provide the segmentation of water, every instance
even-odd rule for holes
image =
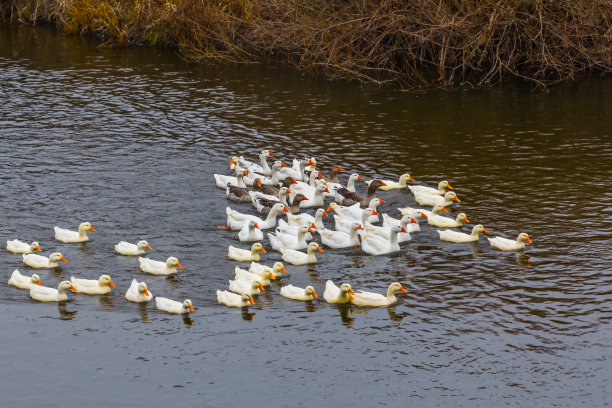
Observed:
[[[70,301],[61,305],[32,302],[27,292],[0,284],[2,405],[11,407],[112,406],[188,407],[350,405],[360,407],[608,406],[611,381],[612,215],[611,175],[612,81],[594,78],[538,93],[520,86],[489,90],[398,92],[303,77],[296,71],[258,65],[209,67],[189,64],[167,50],[102,50],[90,41],[64,37],[50,28],[3,25],[0,29],[0,160],[2,239],[38,240],[45,253],[60,251],[70,261],[57,270],[38,270],[44,285],[53,286],[71,276],[90,278],[109,273],[118,287],[108,296],[69,295]],[[477,245],[440,242],[434,229],[425,224],[400,254],[374,258],[353,250],[326,250],[314,267],[288,267],[291,274],[271,287],[247,312],[218,306],[214,291],[226,288],[235,264],[224,257],[230,244],[238,245],[236,234],[215,229],[225,221],[225,193],[214,186],[213,173],[227,173],[229,158],[238,152],[252,158],[265,147],[284,159],[314,155],[325,172],[335,163],[366,176],[393,178],[409,170],[418,183],[432,185],[447,178],[462,200],[451,212],[465,211],[472,223],[483,223],[493,234],[511,238],[528,231],[534,243],[523,253],[497,251],[483,237]],[[290,301],[278,295],[281,284],[313,285],[321,295],[327,279],[350,283],[356,289],[384,292],[391,281],[401,281],[409,290],[396,307],[366,309]],[[139,272],[136,258],[113,255],[112,247],[120,240],[147,239],[153,248],[150,259],[177,256],[185,268],[174,277],[157,277]],[[147,282],[153,294],[176,299],[191,298],[197,311],[188,318],[165,314],[148,305],[130,304],[122,297],[133,277]],[[53,239],[53,225],[73,228],[86,219],[98,230],[87,244],[63,244]],[[380,193],[387,202],[379,209],[396,216],[396,207],[415,204],[407,190]],[[6,281],[14,268],[30,274],[18,256],[0,250],[1,274]],[[275,251],[263,257],[268,265],[281,258]],[[248,205],[230,204],[241,211],[251,211]]]

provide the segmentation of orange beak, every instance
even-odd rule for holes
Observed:
[[[176,263],[178,264],[176,266],[180,269],[182,270],[183,268],[180,263]]]
[[[461,200],[457,197],[455,197],[455,201],[457,202],[461,202]]]
[[[313,290],[312,295],[316,298],[318,298],[318,296],[316,292],[316,291]]]
[[[373,215],[378,215],[380,214],[376,211],[373,211]]]
[[[361,224],[358,226],[358,230],[359,229],[363,230],[364,229]]]
[[[308,232],[313,233],[313,232],[312,228],[308,228]]]
[[[230,165],[234,164],[234,160],[233,159],[229,162],[229,166],[232,166]]]
[[[416,225],[417,221],[413,218],[412,217],[410,222],[413,223],[415,223]]]
[[[487,233],[488,235],[489,233],[489,231],[485,228],[483,228],[483,232]]]
[[[261,291],[265,291],[265,289],[261,283],[259,283],[259,288]]]
[[[449,211],[444,208],[442,208],[442,211],[446,213],[449,213],[447,212]]]
[[[383,181],[381,181],[381,186],[387,186],[387,184]]]
[[[350,294],[355,295],[355,293],[352,288],[351,290],[350,288],[349,292]]]
[[[268,151],[270,157],[271,156],[276,154],[270,151]]]
[[[68,262],[63,256],[62,256],[60,260],[61,261]]]
[[[317,177],[322,178],[323,178],[323,176],[319,171]]]
[[[426,218],[427,218],[427,215],[426,214],[422,212],[421,215],[421,217]]]
[[[147,245],[146,248],[149,248],[147,249],[152,250],[152,246],[151,248],[150,245]]]
[[[248,174],[247,170],[244,170],[243,172],[243,176],[248,176]]]
[[[465,222],[469,223],[470,222],[466,216],[465,218]]]
[[[71,290],[77,292],[77,290],[72,284],[70,287]]]
[[[261,250],[263,253],[267,253],[267,251],[263,248],[261,248]]]
[[[309,165],[312,166],[316,165],[315,164],[315,162],[314,161],[310,159],[309,161]]]
[[[324,209],[323,214],[323,216],[328,216],[328,214]]]
[[[273,273],[269,273],[269,279],[272,280],[276,280],[275,275],[274,277]]]
[[[402,293],[407,293],[407,290],[402,287],[400,287],[400,291],[404,292]]]
[[[39,248],[41,247],[37,245],[37,248],[36,248],[38,252],[42,252],[41,248]]]
[[[532,242],[530,238],[528,236],[526,240],[529,244],[532,244]]]
[[[344,169],[340,166],[338,166],[339,171],[344,171]]]
[[[330,193],[329,189],[326,187],[324,191],[327,193]]]
[[[258,179],[257,184],[258,185],[256,186],[261,187],[261,183]]]
[[[305,196],[304,195],[303,200],[307,200],[309,199]]]
[[[41,281],[39,280],[35,283],[39,286],[42,286]]]
[[[286,167],[288,166],[281,161],[281,167]]]
[[[358,180],[363,180],[363,177],[359,175],[358,176]]]
[[[447,187],[452,190],[453,189],[450,185],[449,183],[447,186]]]
[[[312,222],[311,227],[311,228],[315,228],[316,229],[317,228],[314,222],[313,224]]]
[[[115,288],[116,287],[114,283],[111,281],[113,280],[109,281],[109,286],[112,286],[110,287]]]
[[[296,180],[294,179],[292,179],[292,184],[298,184]]]
[[[251,305],[255,304],[255,303],[252,297],[250,295],[249,298],[249,302]]]
[[[409,181],[414,181],[412,182],[416,181],[411,177],[410,176]]]
[[[379,200],[381,204],[385,202],[385,200],[381,199],[379,199]]]
[[[291,190],[287,188],[286,192],[287,190],[287,193],[292,193],[292,191]]]
[[[194,307],[191,305],[189,305],[189,309],[192,313],[194,311]]]
[[[150,296],[150,293],[149,292],[145,287],[144,292],[144,293],[146,296]]]
[[[95,227],[90,227],[90,229],[92,232],[96,232],[97,231],[93,228]]]
[[[255,223],[254,226],[255,228],[259,229],[259,227],[257,223]]]
[[[284,273],[288,273],[284,267],[284,265],[281,269],[282,272]]]
[[[328,207],[326,211],[329,212],[332,210],[331,205],[329,206]],[[326,213],[325,215],[327,215]]]
[[[317,247],[317,249],[318,251],[323,253],[324,251],[319,247]]]
[[[406,233],[407,231],[403,226],[401,229],[401,233],[402,232]]]
[[[283,212],[285,212],[289,213],[290,212],[287,207],[284,207],[283,210]]]

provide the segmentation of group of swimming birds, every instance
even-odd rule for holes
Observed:
[[[109,293],[115,286],[110,276],[102,274],[97,280],[83,279],[72,277],[70,281],[66,280],[59,283],[57,289],[49,287],[42,286],[40,278],[36,273],[30,276],[22,275],[17,268],[12,274],[8,282],[9,285],[22,289],[29,290],[30,297],[41,302],[60,302],[68,299],[66,291],[71,290],[78,293],[97,295]],[[10,252],[22,255],[23,264],[33,268],[58,268],[58,261],[69,262],[60,252],[51,253],[48,257],[36,254],[35,251],[42,252],[38,242],[26,243],[16,239],[7,241],[6,249]],[[169,275],[177,272],[176,267],[183,269],[176,257],[170,257],[164,262],[154,260],[139,256],[140,270],[156,275]],[[78,243],[88,241],[87,231],[97,232],[89,222],[82,222],[76,232],[55,226],[55,240],[67,243]],[[187,313],[194,310],[191,300],[187,299],[181,303],[164,297],[155,297],[156,307],[160,310],[176,314]],[[125,295],[126,300],[134,302],[149,302],[153,297],[145,282],[139,282],[134,278]],[[145,254],[145,249],[152,249],[146,241],[142,240],[135,244],[122,241],[116,244],[114,248],[117,254],[132,256]]]
[[[264,239],[263,229],[275,230],[267,234],[271,248],[282,253],[282,261],[294,265],[317,263],[316,252],[324,252],[319,243],[311,241],[317,232],[322,245],[331,248],[360,248],[369,255],[383,255],[400,251],[400,243],[411,240],[410,233],[421,231],[417,219],[426,219],[429,225],[445,228],[437,231],[441,240],[457,243],[478,241],[480,232],[490,233],[482,224],[475,225],[470,233],[460,232],[464,223],[469,223],[467,215],[461,211],[454,219],[441,214],[448,213],[447,207],[460,200],[447,181],[441,181],[436,188],[409,183],[415,180],[408,174],[402,174],[397,181],[376,179],[366,181],[367,194],[356,192],[355,184],[364,178],[356,173],[349,176],[346,185],[340,184],[338,176],[344,169],[336,164],[327,177],[317,169],[315,158],[294,159],[291,168],[279,159],[269,166],[267,159],[275,154],[267,149],[259,154],[260,163],[252,162],[241,156],[232,158],[229,165],[234,175],[214,174],[216,186],[225,190],[227,198],[232,201],[250,203],[260,215],[240,211],[226,207],[227,223],[218,229],[238,231],[238,239],[242,242],[254,242],[249,250],[229,245],[228,258],[241,262],[252,261],[248,271],[236,265],[234,280],[230,280],[229,290],[217,291],[217,301],[228,306],[244,307],[254,303],[252,296],[258,294],[267,285],[286,271],[282,262],[276,262],[271,268],[260,263],[260,252],[267,253],[260,241]],[[323,296],[328,303],[351,303],[358,306],[389,306],[397,301],[395,292],[407,292],[399,282],[390,283],[386,295],[363,291],[355,292],[347,282],[339,287],[328,279]],[[406,207],[398,208],[403,218],[397,219],[376,210],[385,201],[375,196],[378,190],[386,191],[393,189],[405,189],[410,191],[418,204],[432,209]],[[531,240],[527,233],[521,233],[515,241],[500,237],[488,238],[491,245],[503,251],[523,249]],[[319,296],[311,285],[304,288],[288,285],[281,288],[281,295],[291,299],[307,301]],[[334,210],[335,229],[327,229],[322,219]],[[302,212],[304,208],[318,207],[314,215]],[[334,199],[324,210],[326,198]],[[382,226],[373,225],[382,219]]]
[[[320,235],[321,244],[330,248],[347,248],[360,247],[366,254],[382,255],[400,251],[400,243],[411,240],[410,233],[421,231],[417,219],[425,218],[430,225],[447,229],[437,230],[441,240],[458,243],[478,241],[480,232],[489,233],[482,224],[475,225],[469,234],[447,228],[459,228],[469,221],[465,213],[459,213],[454,219],[441,214],[454,202],[461,202],[447,181],[441,181],[437,188],[407,183],[414,181],[409,174],[401,174],[398,181],[375,179],[367,181],[367,194],[358,193],[355,188],[356,182],[363,179],[359,174],[350,174],[346,186],[339,183],[338,174],[345,170],[337,165],[332,168],[330,176],[326,177],[316,167],[316,159],[294,159],[291,168],[279,159],[270,167],[266,159],[275,153],[264,149],[259,155],[260,165],[241,157],[233,157],[229,165],[234,172],[233,176],[214,174],[216,186],[225,189],[228,200],[251,203],[260,216],[226,208],[227,222],[221,229],[238,231],[238,239],[242,242],[261,241],[264,237],[262,229],[275,229],[268,234],[271,248],[280,252],[284,262],[294,265],[317,263],[315,253],[324,251],[317,242],[311,241],[316,233]],[[271,267],[259,263],[260,252],[267,253],[260,242],[254,242],[249,250],[229,245],[228,258],[240,262],[251,262],[248,270],[235,266],[235,278],[229,281],[229,290],[217,291],[217,302],[230,307],[244,307],[255,303],[252,296],[258,294],[275,279],[287,272],[282,262],[277,262]],[[43,302],[64,301],[68,299],[66,290],[88,294],[106,294],[115,286],[109,275],[102,275],[96,280],[73,278],[59,283],[57,289],[42,286],[39,275],[24,276],[16,268],[7,284],[29,291],[31,298]],[[396,291],[407,292],[399,282],[390,283],[386,294],[353,290],[350,284],[344,283],[338,286],[328,279],[323,296],[328,303],[351,303],[358,306],[387,306],[397,302]],[[143,257],[146,249],[152,249],[145,240],[135,244],[122,241],[115,245],[115,252],[121,255],[138,256],[141,271],[157,275],[175,274],[182,266],[176,257],[170,257],[164,262]],[[42,251],[37,241],[30,244],[15,239],[7,242],[6,250],[22,255],[23,264],[33,268],[57,268],[59,261],[68,262],[60,252],[51,253],[48,257],[33,253]],[[385,200],[376,197],[377,190],[406,189],[412,192],[417,203],[433,209],[400,207],[401,220],[376,211]],[[55,240],[67,243],[88,242],[87,231],[96,231],[89,222],[83,222],[76,231],[55,227]],[[170,313],[183,314],[194,310],[191,300],[178,301],[156,296],[156,308]],[[297,287],[289,284],[282,287],[279,294],[293,300],[309,301],[318,296],[313,286]],[[125,295],[126,299],[133,302],[149,302],[153,297],[145,282],[133,280]],[[521,233],[515,241],[501,237],[489,238],[490,244],[502,250],[517,250],[532,242],[527,233]],[[322,221],[333,209],[335,229],[328,229]],[[303,212],[303,208],[319,207],[313,215]],[[326,199],[331,197],[335,200],[324,209]],[[382,226],[374,225],[382,218]]]

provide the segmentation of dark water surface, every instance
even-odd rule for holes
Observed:
[[[113,406],[118,407],[264,407],[328,406],[453,407],[599,407],[609,405],[612,374],[612,209],[611,80],[592,79],[538,93],[521,87],[475,91],[404,93],[301,77],[296,71],[253,65],[226,67],[195,66],[164,50],[100,50],[92,42],[64,37],[50,28],[0,26],[0,181],[1,239],[38,240],[45,253],[60,251],[70,261],[59,270],[38,270],[44,285],[53,286],[71,276],[90,278],[109,273],[118,287],[108,296],[74,295],[63,305],[32,302],[27,292],[0,284],[0,389],[3,407]],[[236,264],[224,257],[238,234],[214,228],[225,221],[225,192],[215,187],[212,173],[226,173],[230,157],[238,152],[254,159],[261,148],[273,149],[283,160],[314,155],[325,172],[335,163],[364,175],[394,178],[408,170],[418,182],[430,185],[447,178],[463,201],[452,212],[465,211],[473,224],[482,222],[493,234],[511,238],[528,231],[534,243],[524,253],[502,252],[490,247],[484,236],[477,245],[439,242],[436,231],[425,223],[398,255],[374,257],[352,250],[325,250],[315,267],[288,267],[291,274],[271,287],[247,312],[217,305],[214,291],[225,288]],[[391,281],[402,281],[409,290],[396,307],[365,309],[290,301],[278,295],[282,284],[313,285],[321,295],[327,279],[351,283],[354,288],[383,292]],[[149,258],[178,257],[185,269],[170,279],[141,273],[136,258],[116,256],[111,249],[117,241],[147,239],[153,248]],[[191,298],[197,311],[187,319],[126,301],[123,296],[133,277],[147,282],[153,294],[176,299]],[[53,225],[73,228],[86,219],[98,230],[87,244],[63,244],[53,239]],[[379,209],[394,215],[397,207],[415,204],[409,191],[381,192],[386,202]],[[20,264],[20,257],[2,250],[0,276],[5,282],[15,267],[30,275],[33,270]],[[264,259],[270,265],[281,256],[272,251]],[[250,206],[231,204],[243,212]]]

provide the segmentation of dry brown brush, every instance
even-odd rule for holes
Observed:
[[[462,84],[486,85],[500,82],[508,77],[518,77],[543,85],[571,78],[586,72],[612,72],[612,0],[606,0],[436,0],[257,0],[0,0],[2,18],[30,23],[50,22],[56,24],[69,34],[95,36],[110,46],[153,45],[177,47],[188,58],[200,61],[256,61],[272,55],[302,69],[333,76],[378,83],[393,82],[405,87],[423,85],[447,87]]]

